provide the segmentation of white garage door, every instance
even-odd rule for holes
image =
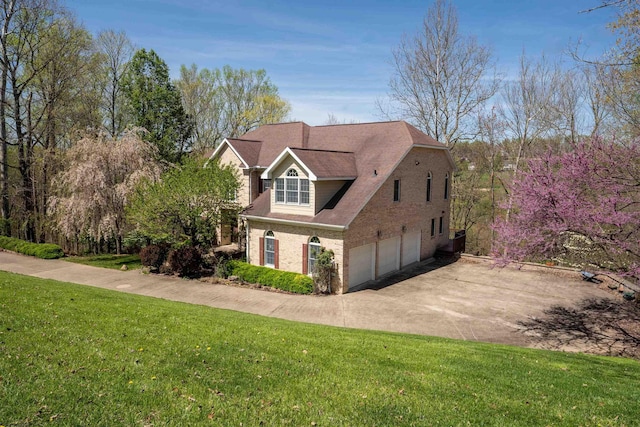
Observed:
[[[418,232],[410,232],[403,235],[402,242],[403,246],[402,251],[402,265],[403,267],[416,262],[420,260],[421,232],[417,231]]]
[[[380,277],[385,274],[400,269],[400,237],[389,238],[391,239],[381,240],[378,244],[378,273]]]
[[[375,244],[369,244],[351,249],[349,250],[349,289],[367,281],[374,279],[374,274]]]

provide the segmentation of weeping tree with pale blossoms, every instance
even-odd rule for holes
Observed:
[[[556,259],[581,268],[598,268],[637,278],[640,278],[640,145],[637,141],[630,143],[592,138],[576,145],[571,151],[558,155],[548,153],[537,159],[529,160],[527,169],[519,172],[514,179],[510,192],[514,209],[509,218],[498,220],[495,225],[496,241],[493,255],[503,264],[513,261],[538,261]]]
[[[125,216],[125,209],[138,183],[143,180],[157,180],[162,172],[161,164],[157,161],[158,155],[156,147],[140,139],[140,131],[134,129],[125,132],[120,139],[112,139],[103,134],[86,136],[77,143],[64,154],[65,169],[56,176],[53,182],[54,194],[49,201],[49,207],[56,229],[68,239],[77,243],[81,239],[89,238],[97,242],[102,239],[115,242],[117,254],[122,252],[122,241],[129,229]]]

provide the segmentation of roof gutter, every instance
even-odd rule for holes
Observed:
[[[249,215],[241,214],[240,217],[249,220],[253,220],[257,221],[277,224],[290,225],[304,226],[313,228],[329,230],[334,231],[343,231],[347,229],[347,226],[329,224],[319,223],[314,223],[299,221],[258,216]]]

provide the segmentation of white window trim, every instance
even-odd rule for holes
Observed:
[[[299,206],[309,206],[311,201],[310,192],[310,186],[309,179],[300,177],[295,169],[292,168],[287,171],[287,176],[276,178],[274,197],[275,203],[279,204]],[[288,190],[288,183],[296,180],[296,190]],[[295,192],[297,198],[297,202],[289,201],[289,193]],[[308,203],[302,203],[301,201],[303,193],[307,193]],[[278,191],[282,191],[283,197],[283,201],[278,201]],[[302,184],[304,180],[306,183],[307,191],[302,191]],[[279,182],[283,184],[283,189],[279,190],[277,185]],[[288,175],[293,172],[297,175]]]
[[[314,272],[312,268],[311,262],[312,260],[316,261],[318,259],[316,258],[312,258],[311,256],[312,252],[313,254],[312,247],[317,248],[317,253],[319,254],[321,249],[321,245],[318,238],[315,236],[309,240],[307,251],[307,265],[308,275],[311,276]],[[314,238],[318,240],[317,242],[313,242]],[[315,263],[314,261],[314,265],[315,267]]]
[[[275,268],[275,236],[272,231],[266,231],[264,237],[264,265],[268,267]],[[268,256],[269,252],[273,254],[273,263],[268,262]],[[272,251],[268,251],[268,241],[272,241],[273,249]]]

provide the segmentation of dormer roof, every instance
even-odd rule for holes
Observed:
[[[354,180],[357,176],[357,171],[354,153],[348,152],[295,148],[291,148],[287,147],[271,164],[262,174],[262,179],[271,179],[272,171],[276,168],[289,156],[299,163],[311,181],[332,180]]]

